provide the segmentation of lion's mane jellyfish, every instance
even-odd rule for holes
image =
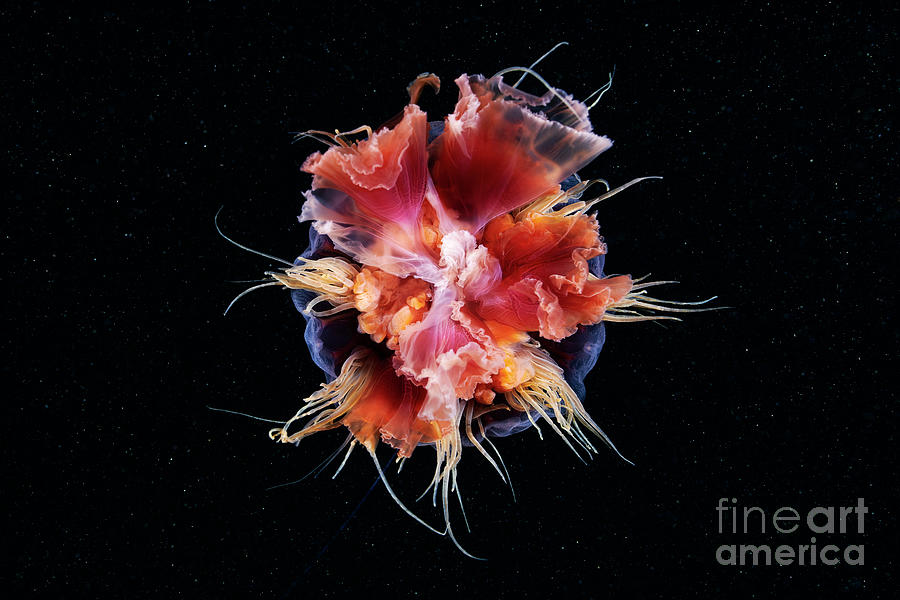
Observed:
[[[330,147],[307,158],[301,169],[313,176],[299,219],[311,222],[309,248],[288,268],[267,274],[291,291],[295,305],[306,318],[305,340],[326,381],[284,425],[269,432],[276,442],[295,443],[316,432],[347,427],[349,450],[361,445],[372,458],[387,489],[401,507],[420,523],[392,490],[376,456],[376,446],[386,443],[403,461],[422,445],[432,446],[437,458],[430,490],[443,499],[444,529],[428,528],[455,539],[450,525],[448,495],[457,492],[456,475],[463,455],[478,451],[505,481],[509,478],[492,438],[511,435],[543,422],[576,452],[596,452],[595,439],[616,449],[587,411],[592,396],[582,383],[604,344],[604,321],[624,322],[675,317],[658,313],[697,310],[649,296],[646,289],[661,283],[603,274],[603,259],[608,249],[599,235],[597,217],[589,212],[595,204],[641,180],[634,180],[612,190],[604,180],[581,180],[576,173],[613,144],[609,138],[593,133],[586,104],[548,85],[532,69],[516,68],[489,77],[462,75],[455,80],[459,95],[454,112],[432,123],[416,102],[424,85],[440,88],[436,75],[422,75],[409,86],[410,104],[377,132],[366,126],[348,133],[305,132]],[[536,76],[548,89],[542,96],[530,95],[503,80],[512,70]],[[604,188],[598,197],[582,199],[592,186]]]

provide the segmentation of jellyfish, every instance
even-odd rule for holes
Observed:
[[[296,444],[317,432],[346,428],[344,464],[355,448],[362,447],[371,458],[386,489],[404,512],[436,533],[449,536],[466,556],[451,527],[449,497],[460,494],[456,476],[464,455],[477,452],[509,483],[508,472],[494,440],[545,425],[578,455],[596,452],[601,443],[622,456],[587,410],[592,396],[583,379],[596,362],[605,338],[604,323],[667,319],[699,307],[654,298],[648,291],[666,282],[604,274],[605,246],[593,207],[647,177],[632,180],[613,189],[603,179],[580,179],[578,172],[613,145],[611,139],[593,132],[587,103],[548,84],[532,67],[506,69],[490,77],[462,74],[455,81],[459,96],[452,113],[432,122],[417,102],[424,88],[441,89],[434,74],[421,74],[408,88],[410,101],[395,118],[376,130],[366,126],[347,132],[307,131],[299,136],[323,142],[328,148],[312,153],[300,168],[313,177],[298,220],[311,223],[308,248],[287,267],[267,273],[268,285],[286,288],[305,319],[305,341],[325,380],[284,424],[269,431],[273,441]],[[443,508],[443,526],[435,527],[409,509],[392,488],[375,452],[379,446],[390,446],[400,464],[425,446],[435,451],[435,468],[427,491]],[[535,76],[547,92],[535,96],[504,80],[510,73]],[[588,199],[591,187],[602,192]]]

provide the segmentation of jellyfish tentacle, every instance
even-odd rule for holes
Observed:
[[[311,476],[316,477],[328,467],[348,444],[354,439],[353,434],[348,434],[343,443],[330,455],[302,477],[292,481],[274,485],[265,489],[268,491],[279,488],[294,485],[299,483]]]
[[[218,219],[225,205],[221,205],[214,218],[214,225],[219,235],[228,242],[237,247],[246,251],[269,259],[278,262],[291,266],[294,264],[286,260],[258,251],[239,243],[229,237],[223,233],[218,223]]]
[[[308,130],[304,132],[297,133],[294,138],[294,142],[307,138],[313,139],[322,143],[330,147],[350,148],[352,143],[348,136],[354,135],[358,133],[366,133],[367,138],[371,137],[373,132],[371,127],[367,125],[363,125],[355,129],[343,132],[335,128],[334,133],[320,130]]]
[[[248,413],[226,409],[218,408],[206,405],[206,408],[212,411],[219,412],[241,416],[249,418],[255,420],[264,422],[275,423],[280,423],[284,422],[280,420],[268,419],[252,415]]]
[[[611,89],[616,68],[614,64],[612,72],[610,72],[608,82],[593,92],[582,101],[586,105],[595,94],[599,94],[595,100],[588,106],[588,110],[593,109],[605,93]]]
[[[358,441],[354,439],[350,444],[348,449],[343,459],[338,468],[332,477],[332,480],[336,479],[346,464],[352,452],[357,445]]]
[[[471,534],[471,530],[465,510],[461,492],[458,482],[458,469],[453,469],[453,476],[452,491],[455,491],[460,507],[466,527],[467,531]]]
[[[488,453],[474,435],[472,427],[474,408],[474,401],[468,401],[466,406],[465,425],[467,437],[472,444],[485,458],[497,472],[503,482],[506,483],[506,480],[498,465]]]
[[[403,503],[390,485],[383,471],[375,453],[374,449],[370,449],[369,453],[372,458],[382,482],[389,494],[395,502],[402,510],[416,521],[424,526],[431,531],[439,535],[446,535],[447,531],[440,531],[435,528],[419,517],[408,508]]]
[[[353,291],[359,268],[342,258],[330,257],[315,259],[299,257],[298,263],[280,273],[272,271],[265,273],[287,288],[310,291],[316,294],[307,304],[304,313],[318,317],[327,316],[356,307]],[[332,305],[331,310],[315,311],[314,307],[323,301]]]
[[[368,349],[362,348],[353,352],[343,365],[339,376],[332,382],[321,385],[321,389],[305,399],[306,405],[281,427],[270,430],[269,434],[271,439],[284,443],[295,443],[316,432],[335,428],[341,425],[340,420],[361,400],[372,377],[375,366],[373,357]],[[291,423],[313,415],[312,419],[294,434],[288,434]]]
[[[418,100],[422,92],[426,86],[432,87],[437,95],[440,91],[440,80],[438,76],[433,73],[426,72],[420,74],[407,86],[407,90],[410,100],[410,104],[418,104]]]
[[[632,180],[585,203],[579,212],[582,214],[586,213],[589,208],[602,201],[614,196],[619,193],[632,186],[643,181],[653,179],[664,179],[660,176],[644,176]]]
[[[228,314],[230,310],[238,300],[253,291],[266,287],[277,286],[281,284],[277,282],[270,282],[250,287],[239,294],[232,300],[223,312],[223,316]]]
[[[465,550],[456,538],[450,525],[449,502],[448,498],[449,484],[451,477],[450,473],[447,473],[442,476],[442,494],[443,510],[446,528],[447,533],[454,544],[463,554],[470,558],[477,560],[486,560],[486,559],[476,556]],[[455,467],[451,470],[455,473]]]
[[[618,322],[632,322],[670,320],[681,321],[676,317],[657,313],[690,313],[716,311],[730,308],[725,306],[704,307],[696,308],[716,300],[717,296],[698,301],[676,301],[654,297],[647,294],[647,288],[679,282],[673,281],[645,281],[634,286],[625,296],[609,305],[603,317],[603,321]],[[644,309],[647,313],[634,309]]]
[[[529,68],[533,70],[537,65],[551,54],[560,47],[569,44],[565,41],[561,41],[554,46],[548,51],[532,63]],[[529,73],[523,73],[520,77],[512,86],[513,88],[517,88],[528,74]]]
[[[564,216],[574,211],[566,210],[573,200],[580,197],[585,191],[593,185],[599,183],[603,184],[608,192],[610,189],[608,182],[603,179],[593,179],[580,182],[566,190],[553,193],[540,197],[528,205],[518,210],[513,212],[515,221],[520,221],[532,213],[550,214]],[[556,211],[551,210],[555,205],[563,204],[567,205]]]
[[[574,105],[555,88],[550,85],[545,79],[530,67],[509,67],[496,73],[491,79],[499,77],[512,72],[520,72],[526,75],[530,74],[534,77],[554,96],[558,99],[580,120],[590,126],[584,117],[579,114]],[[511,86],[514,88],[517,86]]]
[[[566,439],[572,437],[587,451],[596,451],[584,436],[573,433],[573,418],[609,446],[618,456],[627,462],[632,463],[622,455],[610,439],[588,414],[577,395],[565,379],[562,370],[552,359],[544,349],[531,347],[530,351],[535,371],[534,378],[505,394],[508,403],[512,406],[518,406],[527,411],[529,408],[536,411],[571,448],[580,456]],[[554,413],[555,423],[543,408],[549,407]]]
[[[507,468],[501,454],[494,444],[486,434],[483,423],[479,417],[478,422],[479,430],[483,440],[494,450],[506,476],[506,482],[510,489],[514,502],[517,502],[515,491]]]

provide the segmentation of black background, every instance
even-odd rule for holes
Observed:
[[[8,433],[4,442],[7,589],[65,595],[357,597],[640,597],[656,590],[669,597],[888,596],[895,582],[895,401],[887,373],[896,349],[896,78],[891,64],[897,12],[829,2],[789,9],[760,3],[698,10],[674,3],[486,3],[480,8],[424,3],[249,10],[198,1],[170,10],[73,10],[39,2],[3,9],[7,196],[5,302],[9,357],[4,363]],[[666,297],[691,300],[716,294],[731,310],[693,315],[674,325],[612,324],[598,365],[588,379],[588,409],[636,467],[604,451],[585,467],[551,434],[542,442],[533,430],[499,443],[517,492],[518,503],[479,456],[468,453],[459,471],[472,533],[453,517],[462,545],[488,561],[473,561],[402,514],[379,485],[362,503],[375,472],[363,453],[355,455],[335,482],[327,474],[284,489],[266,489],[305,474],[338,445],[341,433],[322,434],[297,448],[272,444],[265,435],[270,425],[208,410],[209,405],[282,420],[321,381],[302,340],[303,321],[284,292],[267,289],[247,297],[224,319],[221,311],[243,285],[274,265],[230,246],[215,234],[213,216],[222,204],[221,226],[242,243],[290,259],[305,248],[307,226],[295,221],[309,178],[297,169],[314,142],[291,143],[291,131],[376,126],[403,108],[406,84],[423,70],[440,74],[445,89],[421,101],[434,120],[453,108],[453,77],[529,63],[560,41],[569,41],[538,68],[549,81],[581,98],[603,84],[615,64],[615,85],[591,113],[595,128],[616,143],[581,173],[618,184],[640,175],[664,175],[600,205],[599,217],[609,248],[607,271],[679,280]],[[808,535],[719,535],[714,510],[720,496],[765,508],[850,505],[863,496],[869,508],[865,533],[818,537],[866,546],[865,566],[719,566],[714,555],[720,543],[808,543]],[[420,448],[395,485],[410,502],[430,478],[433,454]],[[441,518],[424,499],[415,510],[435,524]]]

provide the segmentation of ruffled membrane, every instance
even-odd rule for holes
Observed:
[[[358,441],[373,451],[379,438],[398,450],[401,457],[408,457],[419,443],[428,443],[440,438],[447,424],[422,419],[420,413],[425,400],[426,391],[408,379],[397,375],[388,360],[372,358],[376,362],[372,375],[366,385],[366,391],[341,420]]]
[[[443,133],[429,147],[431,177],[444,206],[454,213],[461,227],[477,232],[491,219],[520,207],[556,186],[613,144],[608,138],[595,135],[589,131],[589,123],[577,130],[523,105],[525,94],[504,98],[504,91],[513,89],[503,85],[500,76],[487,81],[483,77],[462,75],[456,81],[460,94],[454,113],[446,117]]]
[[[589,325],[599,321],[608,305],[622,299],[632,287],[629,275],[600,279],[589,272],[589,260],[606,252],[606,245],[600,240],[596,218],[583,215],[559,216],[532,214],[517,222],[506,216],[500,218],[489,227],[483,240],[492,253],[498,257],[503,274],[503,280],[490,295],[484,295],[477,302],[478,312],[513,328],[525,331],[537,331],[544,338],[558,341],[574,333],[578,325]]]
[[[428,180],[426,141],[427,133],[427,116],[415,105],[407,105],[400,122],[392,129],[382,129],[368,139],[347,147],[336,146],[323,153],[313,153],[303,165],[301,169],[314,175],[312,189],[307,194],[300,221],[312,220],[316,230],[332,239],[336,247],[362,263],[399,276],[425,273],[433,269],[433,261],[422,238],[419,223]]]

